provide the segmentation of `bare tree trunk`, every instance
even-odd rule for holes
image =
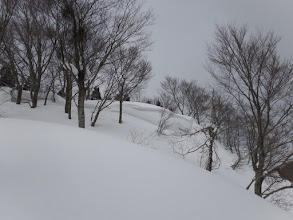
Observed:
[[[67,87],[66,87],[65,102],[65,113],[67,113],[68,115],[69,111],[69,104],[71,100],[69,100],[69,95],[67,93]]]
[[[21,104],[22,96],[22,85],[18,84],[17,87],[17,95],[16,104]]]
[[[200,125],[200,120],[199,116],[194,117],[196,118],[198,124]]]
[[[91,122],[91,126],[94,127],[99,116],[100,112],[100,111],[99,109],[95,116],[93,121]]]
[[[257,147],[259,155],[258,156],[258,160],[254,160],[254,165],[253,165],[255,173],[255,184],[254,186],[255,194],[261,197],[262,197],[262,185],[264,178],[263,180],[264,168],[265,155],[264,150],[264,136],[260,134],[259,134],[257,143]],[[258,130],[262,130],[260,124]]]
[[[87,92],[86,96],[86,100],[89,100],[90,98],[91,93],[91,89],[92,88],[88,87],[87,91],[86,94]]]
[[[32,96],[32,103],[31,108],[36,108],[37,106],[37,99],[34,93]]]
[[[119,123],[122,124],[122,112],[123,98],[121,98],[119,102],[120,102],[119,105]]]
[[[37,106],[37,100],[38,96],[36,92],[34,92],[32,96],[32,104],[31,108],[36,108]]]
[[[68,95],[67,93],[68,98],[67,105],[68,115],[68,119],[71,119],[72,118],[71,114],[72,116],[72,83],[71,78],[70,76],[70,81],[69,81],[70,83],[68,85],[68,93],[67,91]]]
[[[12,72],[15,74],[13,75],[16,82],[17,92],[16,104],[21,104],[22,96],[22,88],[23,90],[22,86],[19,81],[18,76],[16,71]]]
[[[66,77],[67,84],[66,89],[66,98],[65,109],[65,113],[68,113],[68,119],[71,119],[71,110],[72,94],[72,81],[70,73],[66,73],[67,76]]]
[[[80,128],[85,128],[85,118],[84,105],[86,93],[86,90],[83,83],[81,83],[79,84],[79,88],[78,105],[78,123],[80,124],[78,124]]]
[[[33,85],[31,89],[31,94],[32,104],[31,108],[35,108],[37,107],[38,97],[38,96],[40,85]]]
[[[53,84],[52,90],[52,94],[53,98],[52,96],[52,100],[55,104],[56,100],[55,96],[56,94],[55,89],[55,85]]]
[[[45,106],[47,103],[48,96],[49,94],[51,89],[49,88],[46,94],[44,104]]]
[[[54,86],[55,78],[54,76],[49,86],[48,90],[46,94],[44,105],[48,104],[47,103],[48,96],[51,90],[53,91],[54,90]]]
[[[213,145],[214,139],[212,136],[210,142],[209,147],[209,151],[207,165],[206,170],[210,171],[210,172],[212,171],[213,157]]]
[[[211,143],[209,146],[209,152],[207,165],[206,170],[210,171],[211,173],[213,160],[212,158],[213,156],[213,151]]]
[[[207,164],[206,169],[207,170],[211,172],[213,167],[212,168],[213,164],[213,148],[216,135],[214,132],[212,127],[209,127],[208,130],[210,138],[209,145],[209,151]]]
[[[261,197],[262,197],[262,185],[263,179],[260,177],[258,177],[256,176],[254,188],[255,194]]]
[[[67,77],[68,73],[66,69],[64,76],[65,74],[64,79],[64,87],[62,88],[64,93],[65,90],[65,113],[69,114],[67,113],[69,113],[68,107],[69,99],[68,101],[69,97],[69,88],[68,84],[69,82],[68,77],[69,79],[68,75]]]

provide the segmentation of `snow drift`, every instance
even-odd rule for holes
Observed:
[[[7,220],[97,220],[110,220],[114,219],[137,220],[151,219],[182,220],[194,219],[203,220],[221,219],[226,220],[244,219],[289,220],[293,217],[264,200],[243,189],[223,180],[218,176],[178,159],[125,141],[106,134],[50,123],[12,119],[0,119],[0,129],[1,139],[0,152],[0,219]]]

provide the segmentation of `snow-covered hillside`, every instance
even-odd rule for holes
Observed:
[[[219,149],[220,153],[223,158],[220,169],[210,173],[199,167],[194,157],[183,159],[174,153],[166,136],[159,137],[154,134],[160,115],[159,107],[140,103],[126,103],[123,125],[118,124],[118,105],[114,104],[102,114],[96,128],[89,127],[85,130],[77,128],[76,115],[72,120],[68,120],[63,112],[63,99],[58,99],[56,103],[49,102],[47,106],[40,105],[37,109],[30,109],[28,103],[18,106],[11,102],[5,102],[9,96],[1,91],[0,96],[1,105],[0,132],[1,136],[0,155],[0,219],[11,220],[42,220],[121,219],[169,219],[197,219],[202,220],[221,219],[226,220],[243,219],[292,219],[291,215],[244,189],[249,182],[250,170],[234,171],[230,168],[230,164],[235,158],[223,149]],[[177,116],[173,120],[173,125],[172,129],[193,127],[194,123],[189,117]],[[143,146],[130,142],[136,142],[134,136],[140,136],[150,137]],[[95,102],[89,101],[86,108],[87,123]]]

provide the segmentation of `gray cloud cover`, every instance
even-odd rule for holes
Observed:
[[[153,71],[155,75],[149,84],[146,94],[149,96],[155,95],[161,81],[165,75],[176,76],[188,79],[194,79],[203,84],[210,82],[210,77],[203,67],[206,57],[206,44],[212,40],[215,24],[228,24],[232,23],[239,24],[247,24],[249,28],[260,28],[265,31],[269,30],[273,30],[277,35],[282,37],[279,47],[280,54],[285,57],[289,58],[293,58],[293,12],[293,0],[146,0],[146,6],[152,7],[156,15],[158,15],[157,23],[152,29],[154,43],[152,50],[149,54],[149,58],[153,65]]]

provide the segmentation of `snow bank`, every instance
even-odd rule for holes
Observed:
[[[292,216],[250,193],[223,180],[217,176],[178,159],[135,145],[109,135],[102,135],[96,132],[50,123],[12,119],[0,119],[0,132],[1,136],[0,155],[0,220],[89,220],[93,219],[106,220],[119,219],[132,220],[164,220],[186,220],[191,219],[206,220],[219,219],[228,220],[243,219],[290,220]]]
[[[11,100],[11,96],[10,94],[12,89],[8,87],[0,87],[0,105],[4,104],[4,103],[9,101]]]
[[[140,119],[150,123],[154,125],[158,126],[163,108],[156,106],[144,103],[134,102],[124,102],[123,105],[123,113]],[[174,114],[170,120],[171,125],[169,129],[172,130],[176,131],[179,129],[191,129],[194,120],[190,117],[182,115]],[[119,106],[119,102],[115,102],[111,107],[112,111],[117,112],[119,111],[118,104]]]
[[[31,101],[31,97],[30,92],[31,91],[23,90],[22,95],[22,101],[25,102]],[[45,92],[41,92],[41,90],[38,94],[38,100],[44,100],[47,94]],[[12,94],[13,98],[12,96],[14,103],[16,100],[17,94],[18,94],[17,90],[13,90]],[[49,100],[53,100],[53,94],[50,92],[47,99]]]

